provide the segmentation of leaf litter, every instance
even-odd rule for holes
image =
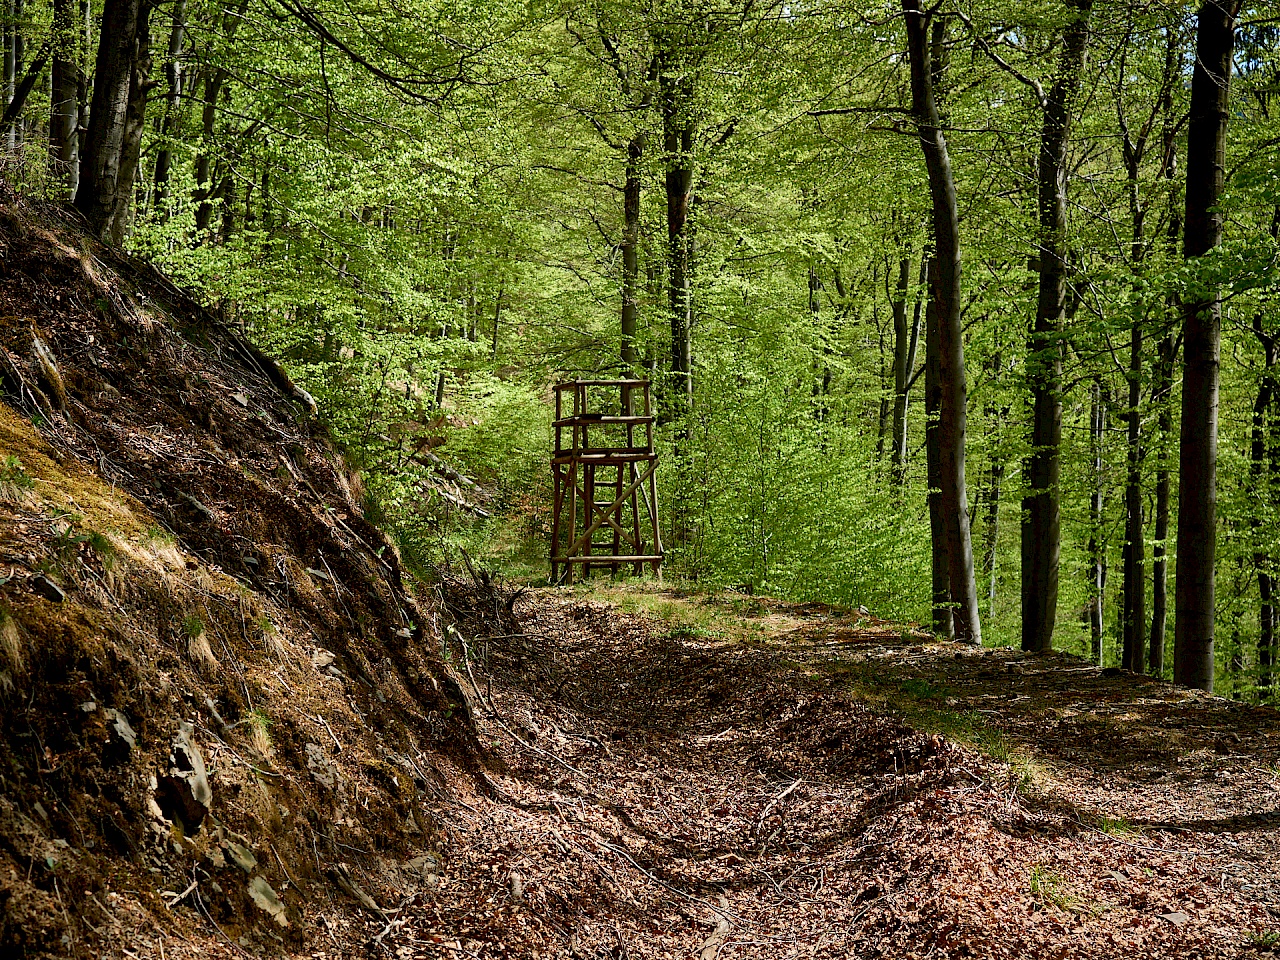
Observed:
[[[755,631],[701,634],[587,594],[563,590],[507,592],[489,580],[445,577],[441,595],[457,622],[451,648],[460,672],[468,676],[481,738],[493,751],[478,789],[464,777],[451,784],[457,802],[435,811],[449,831],[448,861],[434,895],[377,945],[403,957],[1075,957],[1248,956],[1269,950],[1280,920],[1280,881],[1276,870],[1277,713],[1089,668],[1077,659],[939,644],[857,612],[753,599]],[[693,597],[687,604],[727,604],[723,599]]]

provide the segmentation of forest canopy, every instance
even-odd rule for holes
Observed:
[[[963,639],[1067,651],[1246,698],[1273,698],[1280,455],[1280,121],[1280,19],[1265,4],[1047,0],[805,4],[668,2],[500,3],[148,0],[4,0],[4,177],[24,192],[75,204],[98,234],[167,271],[283,363],[315,400],[367,482],[371,507],[420,566],[460,552],[545,579],[550,510],[550,384],[569,377],[646,377],[656,390],[666,571],[708,584],[865,607]]]

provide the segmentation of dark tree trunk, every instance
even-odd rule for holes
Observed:
[[[201,128],[202,146],[195,163],[196,185],[195,198],[197,202],[195,225],[200,234],[206,232],[213,218],[216,187],[213,181],[214,150],[218,101],[228,76],[225,68],[214,66],[204,76],[204,93],[201,117]]]
[[[1051,651],[1059,589],[1061,491],[1060,487],[1063,378],[1062,365],[1067,286],[1066,281],[1067,151],[1073,106],[1087,54],[1091,0],[1075,0],[1076,15],[1064,30],[1063,48],[1054,85],[1045,98],[1038,159],[1039,288],[1036,315],[1029,343],[1028,373],[1033,401],[1033,417],[1024,512],[1022,559],[1022,649],[1029,651]]]
[[[1143,457],[1141,434],[1141,411],[1142,335],[1140,323],[1135,321],[1131,328],[1130,367],[1128,373],[1128,400],[1126,413],[1127,437],[1127,466],[1125,496],[1126,519],[1124,544],[1122,550],[1122,666],[1140,674],[1145,671],[1146,641],[1144,519],[1144,508],[1141,470]]]
[[[907,460],[909,396],[911,377],[914,369],[918,345],[920,312],[918,299],[910,323],[907,317],[907,296],[909,289],[911,263],[908,257],[903,257],[900,262],[896,298],[893,305],[894,338],[894,361],[893,365],[894,385],[891,461],[895,483],[900,486],[905,483]],[[926,262],[922,257],[919,284],[923,287],[926,271]]]
[[[1090,415],[1090,438],[1092,477],[1093,482],[1090,500],[1090,536],[1088,547],[1090,562],[1090,586],[1088,604],[1088,616],[1093,662],[1103,665],[1103,642],[1105,630],[1104,605],[1106,578],[1106,547],[1103,538],[1103,527],[1105,519],[1104,446],[1107,399],[1099,382],[1093,385]]]
[[[183,91],[183,73],[181,59],[185,30],[185,18],[186,0],[176,0],[173,12],[173,23],[170,35],[164,72],[168,89],[166,94],[164,112],[160,126],[160,142],[156,157],[154,174],[155,192],[154,207],[162,217],[168,217],[165,208],[168,193],[168,183],[172,162],[172,154],[170,143],[177,122],[179,101]],[[264,170],[264,185],[263,204],[268,203],[265,188],[267,174]]]
[[[1272,502],[1276,486],[1275,468],[1277,452],[1273,445],[1272,428],[1276,398],[1276,366],[1280,358],[1280,339],[1263,331],[1261,314],[1254,318],[1254,332],[1264,351],[1264,366],[1252,411],[1250,457],[1250,477],[1254,496],[1265,502]],[[1259,635],[1257,647],[1258,684],[1259,692],[1265,695],[1271,688],[1276,643],[1274,598],[1276,582],[1274,558],[1267,539],[1268,535],[1261,517],[1256,512],[1251,519],[1254,537],[1253,563],[1259,590]]]
[[[940,358],[939,354],[938,317],[935,301],[930,297],[926,311],[925,408],[926,414],[925,439],[926,452],[927,494],[931,535],[931,573],[932,629],[936,637],[954,640],[954,625],[951,602],[948,564],[946,524],[940,488],[942,468],[939,428],[939,416],[942,398],[939,370]]]
[[[1155,507],[1152,561],[1152,610],[1149,643],[1149,669],[1152,676],[1161,677],[1164,671],[1168,592],[1168,544],[1170,513],[1169,441],[1172,435],[1172,416],[1171,395],[1178,343],[1172,331],[1166,331],[1159,341],[1152,371],[1152,402],[1156,409],[1156,434],[1157,462],[1155,474]],[[1177,254],[1182,231],[1181,207],[1177,195],[1177,135],[1179,124],[1173,109],[1173,83],[1167,83],[1163,91],[1162,176],[1169,187],[1170,205],[1166,244],[1171,257]],[[1177,31],[1169,28],[1166,49],[1166,75],[1177,77],[1183,67]],[[1171,295],[1167,305],[1171,308],[1177,303]]]
[[[141,0],[106,0],[96,61],[89,124],[82,154],[81,177],[74,204],[85,216],[96,233],[103,236],[111,223],[118,205],[123,201],[120,168],[131,82],[133,75]]]
[[[638,332],[639,304],[639,258],[641,199],[641,166],[644,148],[644,132],[634,135],[628,143],[623,205],[624,219],[621,249],[623,266],[621,321],[621,360],[625,377],[635,376],[639,359],[636,343]]]
[[[204,76],[204,91],[201,118],[201,148],[195,162],[196,184],[195,199],[197,203],[195,225],[198,232],[203,234],[208,230],[214,214],[214,204],[219,184],[214,181],[214,160],[215,138],[218,104],[229,76],[228,71],[219,66],[214,66]],[[223,17],[222,32],[227,43],[233,40],[249,0],[240,0],[238,7],[234,12],[230,11]]]
[[[1179,466],[1179,497],[1175,607],[1174,682],[1212,692],[1214,676],[1216,489],[1221,303],[1216,290],[1204,296],[1186,298],[1183,305],[1184,368]],[[1219,245],[1223,220],[1218,205],[1223,183],[1231,65],[1238,0],[1206,0],[1198,13],[1196,54],[1191,91],[1185,208],[1184,253],[1188,261],[1194,261]]]
[[[1168,447],[1172,432],[1171,390],[1177,343],[1171,333],[1161,339],[1153,369],[1153,401],[1157,408],[1156,425],[1157,462],[1155,476],[1155,497],[1152,563],[1152,611],[1149,668],[1151,674],[1158,677],[1163,674],[1165,662],[1165,643],[1167,623],[1167,599],[1168,545],[1171,491]]]
[[[659,83],[666,169],[665,179],[666,213],[668,233],[668,292],[671,328],[671,372],[673,383],[672,403],[674,414],[681,415],[690,408],[693,390],[691,363],[692,307],[692,243],[690,220],[694,180],[693,155],[696,126],[692,108],[693,82],[682,73],[673,51],[667,50],[662,55],[659,67]]]
[[[929,43],[929,21],[919,0],[903,0],[911,72],[912,108],[930,182],[935,270],[930,271],[931,300],[937,315],[938,376],[941,399],[938,428],[941,503],[946,529],[948,571],[956,639],[977,644],[981,643],[981,632],[965,481],[965,445],[967,401],[963,335],[960,314],[960,260],[957,199],[950,161],[934,94],[934,80]]]
[[[51,70],[51,97],[49,147],[50,153],[49,160],[51,179],[66,186],[65,196],[74,197],[78,184],[78,146],[77,127],[79,116],[78,96],[80,32],[73,0],[53,0],[53,56]]]

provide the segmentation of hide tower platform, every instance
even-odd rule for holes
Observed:
[[[650,383],[644,380],[575,380],[555,385],[555,447],[552,459],[554,482],[553,525],[550,562],[552,583],[573,582],[576,566],[585,577],[595,568],[609,568],[614,574],[629,564],[638,575],[647,563],[655,576],[660,576],[663,555],[658,519],[656,472],[658,460],[655,450]]]

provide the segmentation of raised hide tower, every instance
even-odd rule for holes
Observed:
[[[554,480],[553,530],[550,561],[552,583],[572,582],[577,564],[587,576],[593,567],[608,568],[615,574],[628,563],[638,575],[646,564],[659,577],[663,555],[658,520],[656,473],[658,461],[654,446],[650,383],[644,380],[575,380],[555,385],[555,445],[552,461]]]

